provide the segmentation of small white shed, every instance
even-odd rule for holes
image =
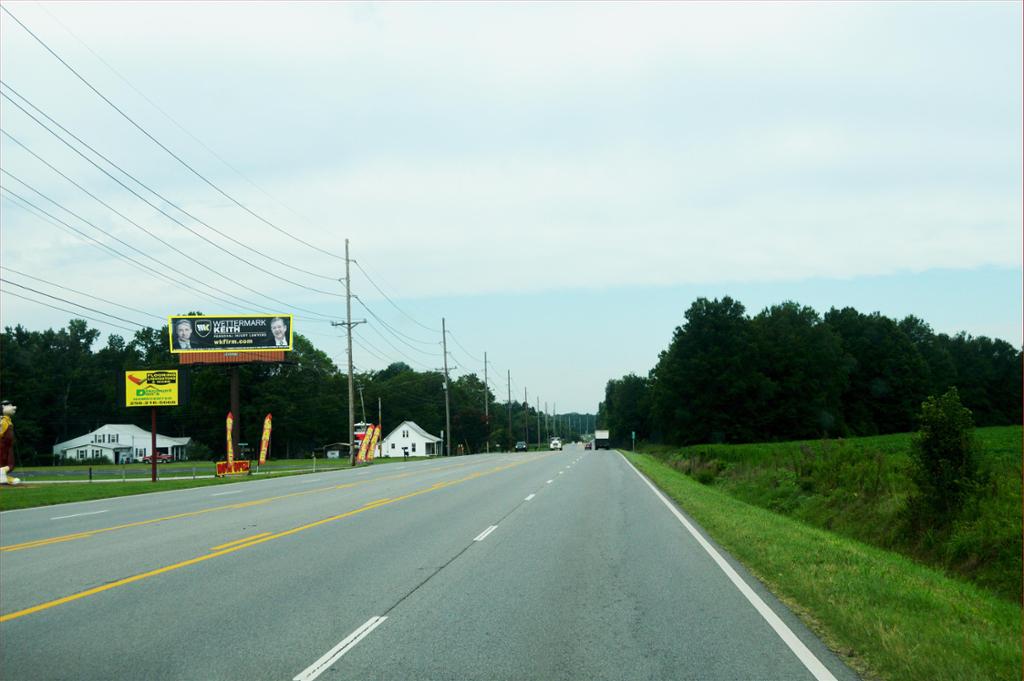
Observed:
[[[412,421],[404,421],[387,436],[383,439],[379,456],[386,457],[404,457],[407,451],[409,456],[433,456],[441,453],[441,438],[428,433]]]

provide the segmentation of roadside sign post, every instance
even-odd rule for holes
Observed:
[[[179,379],[177,370],[127,370],[125,374],[125,407],[142,407],[149,406],[151,410],[151,481],[155,483],[157,479],[157,436],[156,423],[157,407],[166,406],[177,406],[179,402]]]
[[[635,452],[635,445],[636,435],[635,431],[631,431],[632,449],[633,452]]]

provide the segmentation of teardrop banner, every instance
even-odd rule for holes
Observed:
[[[378,444],[381,432],[381,426],[377,426],[373,428],[372,439],[368,447],[366,457],[367,462],[372,462],[375,455],[376,448]]]
[[[260,444],[259,463],[260,466],[264,465],[265,463],[270,441],[272,426],[272,416],[269,412],[264,419],[263,431]]]
[[[234,457],[232,434],[233,424],[233,414],[229,411],[226,418],[227,457],[228,468],[233,467]]]
[[[356,460],[357,465],[366,462],[366,452],[371,439],[377,427],[371,424],[367,429],[361,441]]]

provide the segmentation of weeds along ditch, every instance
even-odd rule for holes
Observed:
[[[1022,602],[1022,430],[1021,426],[976,428],[980,479],[952,522],[911,521],[907,503],[916,490],[910,476],[912,433],[846,439],[729,445],[696,445],[683,448],[653,445],[642,449],[705,485],[711,485],[745,502],[896,552],[969,580],[1011,601]]]

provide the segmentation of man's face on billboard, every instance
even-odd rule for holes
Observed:
[[[178,340],[184,342],[188,342],[192,334],[192,328],[190,323],[186,322],[180,322],[176,327],[176,335]]]
[[[272,333],[276,339],[285,339],[286,335],[286,326],[282,320],[274,320],[271,325],[271,329]]]

